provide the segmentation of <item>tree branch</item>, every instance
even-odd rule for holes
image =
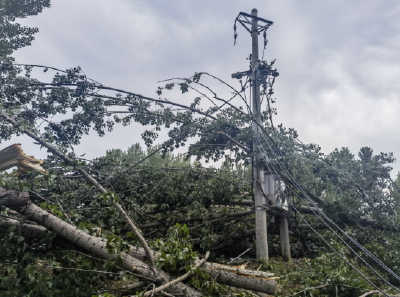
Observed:
[[[74,165],[73,160],[68,157],[59,151],[53,146],[40,137],[39,137],[30,131],[26,129],[22,132],[34,139],[45,147],[55,155],[59,157],[66,162],[73,164],[81,173],[99,192],[103,194],[109,193],[88,173],[84,169],[79,166]],[[146,241],[142,235],[133,223],[127,214],[123,209],[121,205],[114,201],[111,202],[117,210],[122,216],[132,231],[139,240],[148,255],[152,268],[154,265],[154,257]],[[17,122],[8,116],[3,113],[0,116],[15,127],[17,126]]]
[[[250,153],[250,149],[245,146],[234,139],[225,133],[221,131],[218,131],[220,132],[216,132],[223,135],[227,138],[232,142],[234,143],[245,151],[245,152]]]
[[[193,269],[182,276],[153,290],[145,293],[144,296],[149,296],[150,294],[154,294],[162,291],[173,285],[186,279],[193,274],[193,271],[197,270],[197,268],[203,265],[209,257],[210,253],[208,250],[205,256],[201,261],[197,263]]]

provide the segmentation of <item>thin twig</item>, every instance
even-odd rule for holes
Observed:
[[[143,276],[124,269],[118,265],[117,265],[114,263],[98,258],[81,252],[74,250],[65,250],[62,252],[71,252],[78,253],[89,258],[91,258],[95,260],[104,262],[108,264],[110,264],[124,271],[125,273],[133,275],[138,277],[141,278],[151,281],[153,281],[153,279],[147,278]]]
[[[72,270],[88,272],[93,272],[98,273],[109,274],[118,275],[120,276],[126,274],[126,272],[125,271],[120,273],[115,273],[106,271],[92,270],[88,270],[75,268],[61,267],[54,266],[50,266],[40,265],[39,263],[39,266],[47,268],[57,269]]]
[[[160,292],[160,293],[166,296],[171,297],[176,297],[174,295],[167,293],[163,291]]]
[[[314,287],[308,288],[299,292],[295,293],[289,296],[295,296],[307,291],[311,290],[318,289],[328,286],[339,286],[351,288],[358,289],[363,291],[367,291],[366,290],[362,288],[356,287],[340,284],[323,284],[325,285],[321,285]]]
[[[374,291],[370,291],[366,293],[365,293],[359,297],[366,297],[374,294],[378,294],[381,292],[378,290],[372,290]],[[385,292],[389,291],[387,290],[383,291]]]
[[[57,206],[57,204],[53,202],[52,202],[49,200],[45,198],[33,191],[29,190],[28,192],[33,194],[37,197],[49,203]]]
[[[59,207],[60,207],[60,209],[64,216],[66,217],[70,224],[74,226],[74,225],[69,217],[65,212],[63,208],[58,200],[59,199],[56,199]]]

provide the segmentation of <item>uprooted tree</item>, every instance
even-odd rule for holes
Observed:
[[[251,146],[254,136],[251,129],[253,117],[245,101],[249,82],[237,75],[241,85],[239,90],[208,73],[200,72],[189,78],[171,80],[158,87],[156,98],[148,97],[103,85],[86,77],[79,67],[63,71],[53,67],[17,64],[11,56],[12,51],[29,44],[37,29],[16,27],[15,18],[36,14],[49,5],[49,1],[20,1],[2,2],[2,10],[8,17],[3,19],[1,41],[0,140],[25,134],[50,153],[44,163],[28,157],[14,146],[0,152],[8,163],[2,169],[19,166],[18,174],[3,172],[1,176],[0,204],[2,208],[0,250],[1,270],[0,291],[8,296],[35,294],[50,296],[82,296],[108,294],[127,296],[140,292],[146,296],[153,294],[196,296],[226,296],[230,294],[255,294],[248,291],[275,294],[276,278],[261,270],[274,269],[272,264],[260,263],[260,272],[218,267],[206,261],[223,262],[254,246],[253,180],[250,165],[258,149]],[[265,110],[262,115],[263,138],[259,142],[266,150],[270,164],[286,169],[275,172],[286,182],[286,193],[292,201],[293,209],[289,216],[292,256],[315,259],[304,264],[304,271],[297,275],[281,273],[281,285],[297,290],[301,294],[330,294],[340,285],[341,296],[351,296],[372,289],[371,285],[338,259],[312,230],[317,230],[342,256],[351,258],[349,253],[314,215],[313,207],[299,198],[306,192],[335,223],[371,250],[392,270],[399,274],[398,241],[399,184],[390,179],[392,154],[373,155],[372,149],[363,147],[356,158],[345,148],[324,156],[316,144],[305,145],[299,141],[295,130],[273,125],[273,85],[275,80],[273,63],[260,61]],[[73,147],[79,145],[81,138],[92,130],[103,136],[117,125],[128,125],[132,123],[150,127],[141,135],[148,148],[147,152],[136,143],[128,151],[114,150],[95,160],[86,160],[74,153]],[[270,219],[275,215],[271,212],[268,227],[270,254],[279,256],[278,224]],[[177,88],[183,93],[194,94],[191,102],[185,104],[160,97]],[[351,263],[370,278],[376,277],[359,260],[350,259]],[[41,81],[32,77],[38,69],[54,74],[49,81]],[[223,84],[229,91],[230,97],[219,95],[212,90],[213,83]],[[201,162],[222,160],[224,164],[217,168],[203,166]],[[169,140],[154,146],[159,133],[168,133]],[[172,151],[188,144],[188,151],[182,155],[176,155]],[[386,290],[385,284],[376,279],[375,285]],[[391,275],[383,275],[398,286]],[[15,150],[12,160],[10,150]]]

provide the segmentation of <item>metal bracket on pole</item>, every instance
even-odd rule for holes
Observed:
[[[256,12],[254,15],[253,10],[251,15],[243,12],[240,12],[238,16],[236,17],[234,25],[234,44],[236,44],[236,40],[238,35],[236,32],[237,27],[235,22],[239,22],[250,34],[251,36],[253,31],[259,35],[261,32],[265,32],[263,33],[264,39],[264,48],[265,48],[268,41],[267,42],[266,35],[266,30],[274,23],[272,22],[267,20],[259,17],[255,14],[257,14],[257,10],[255,10]]]
[[[273,23],[272,21],[269,21],[265,19],[252,15],[242,12],[240,12],[235,21],[235,24],[237,20],[251,35],[252,33],[253,25],[251,20],[257,20],[257,28],[256,29],[258,34],[263,31],[267,30]],[[258,22],[260,22],[264,24],[259,24]],[[249,25],[250,29],[246,26]]]

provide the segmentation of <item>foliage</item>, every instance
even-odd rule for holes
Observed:
[[[1,28],[0,33],[0,56],[4,57],[9,54],[18,49],[30,45],[34,38],[34,34],[38,32],[38,28],[24,27],[14,21],[17,19],[39,14],[45,8],[50,7],[50,0],[2,0],[0,3],[0,12],[1,16],[0,23]]]
[[[0,141],[7,140],[28,130],[39,135],[74,161],[69,164],[50,154],[43,165],[49,175],[32,172],[16,177],[11,173],[0,173],[1,187],[29,192],[31,201],[67,222],[66,213],[77,228],[106,240],[109,252],[117,254],[139,244],[110,203],[119,200],[128,214],[159,253],[157,265],[175,277],[190,270],[201,251],[212,250],[212,259],[221,261],[238,255],[255,244],[252,237],[233,239],[229,235],[254,228],[254,215],[234,217],[230,215],[246,210],[240,202],[252,199],[253,184],[250,164],[255,154],[263,153],[270,161],[264,165],[286,180],[285,193],[295,207],[312,206],[290,177],[310,193],[324,199],[323,210],[337,225],[377,256],[396,273],[400,273],[398,232],[400,203],[400,177],[393,183],[390,175],[394,158],[392,153],[374,154],[372,148],[364,147],[355,155],[346,147],[325,156],[317,144],[302,144],[295,129],[272,125],[272,115],[277,111],[271,106],[276,70],[273,62],[260,61],[260,65],[264,110],[261,116],[261,134],[252,133],[254,115],[249,111],[245,95],[250,85],[237,76],[242,87],[238,90],[208,73],[196,73],[190,78],[171,80],[157,90],[157,99],[105,86],[88,78],[79,67],[63,70],[43,66],[19,65],[8,55],[14,50],[30,44],[37,29],[21,27],[14,19],[37,14],[50,5],[48,1],[0,1],[2,17],[0,83]],[[123,282],[133,282],[138,279],[118,267],[118,262],[104,261],[82,252],[75,246],[54,235],[33,239],[24,238],[12,227],[0,239],[0,293],[6,296],[56,296],[63,292],[63,296],[120,295],[127,293],[112,288]],[[331,231],[319,231],[325,242],[315,234],[296,230],[300,223],[321,224],[319,217],[291,212],[290,227],[298,236],[292,239],[292,255],[306,260],[296,267],[273,260],[268,263],[259,263],[261,268],[280,273],[281,294],[288,293],[287,286],[306,296],[332,296],[337,285],[342,296],[350,296],[372,288],[328,248],[326,241],[368,277],[374,277]],[[133,123],[148,126],[142,137],[147,149],[135,143],[126,151],[110,150],[101,158],[86,160],[76,155],[73,148],[92,128],[100,137],[112,131],[116,124],[127,125]],[[233,289],[218,284],[200,269],[189,283],[209,296],[227,296]],[[78,166],[90,173],[109,192],[100,196],[76,170]],[[185,105],[161,97],[175,90],[193,99]],[[279,237],[268,235],[270,256],[278,256],[280,252]],[[216,82],[229,88],[233,95],[226,99],[216,93],[210,85]],[[52,77],[46,81],[35,80],[32,69],[40,68]],[[360,226],[359,216],[367,216],[375,220],[375,227]],[[157,146],[153,145],[161,133],[167,133],[170,139]],[[188,145],[185,155],[174,155],[173,150]],[[209,162],[223,160],[221,167],[203,166]],[[18,124],[12,127],[2,116],[12,117]],[[271,231],[278,230],[278,224],[268,221]],[[10,214],[3,208],[1,220]],[[365,255],[360,254],[366,261],[377,268]],[[235,294],[244,296],[248,293],[237,290]],[[389,274],[383,276],[398,285]],[[254,257],[254,247],[247,256]],[[208,100],[212,106],[203,103]]]
[[[153,242],[149,244],[153,249],[159,252],[157,259],[156,267],[161,268],[166,271],[173,273],[178,273],[183,270],[188,271],[192,271],[192,266],[198,257],[197,253],[192,250],[192,246],[188,240],[189,232],[186,224],[182,226],[178,223],[177,223],[175,228],[171,228],[168,233],[168,237],[165,241],[161,239],[157,239]]]

